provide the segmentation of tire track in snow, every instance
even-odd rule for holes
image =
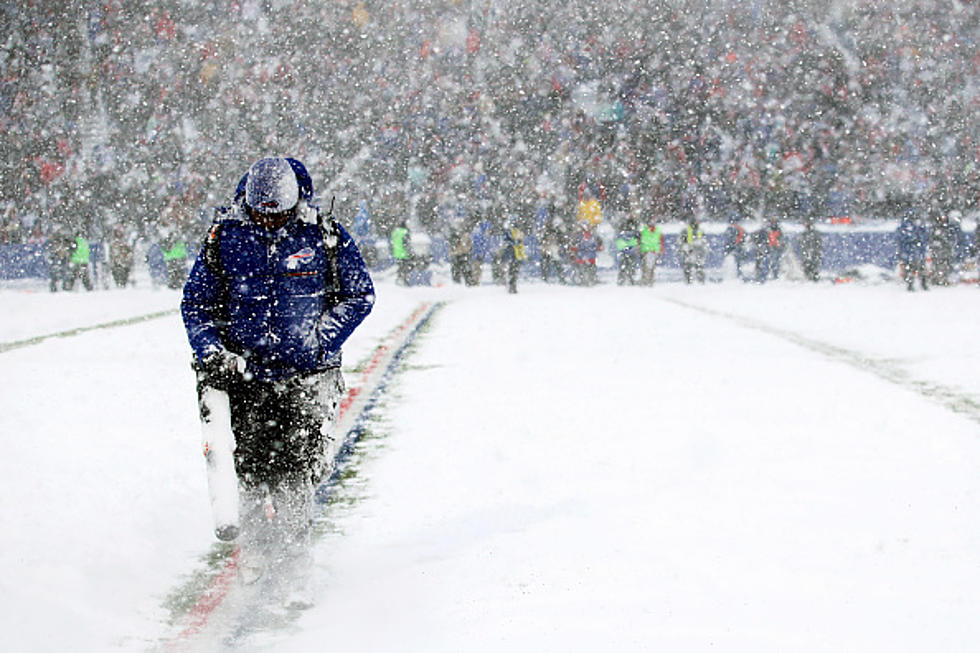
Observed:
[[[723,311],[696,305],[672,298],[660,298],[665,301],[687,309],[734,322],[740,326],[775,336],[831,359],[845,363],[856,369],[874,374],[881,379],[909,390],[975,422],[980,424],[980,400],[960,389],[937,382],[914,378],[909,372],[894,362],[804,336],[796,332],[776,327],[754,319]]]

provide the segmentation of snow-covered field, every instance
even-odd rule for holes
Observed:
[[[345,480],[323,515],[315,553],[317,604],[279,629],[235,641],[244,650],[455,651],[980,651],[980,405],[979,291],[973,286],[909,293],[898,285],[720,284],[577,288],[525,283],[516,297],[495,286],[402,289],[381,278],[376,309],[345,348],[349,372],[424,300],[446,302],[417,340],[375,412]],[[194,583],[215,556],[187,343],[176,311],[151,320],[53,338],[0,352],[0,531],[0,627],[7,650],[149,650],[173,640]],[[64,294],[1,289],[0,343],[177,308],[178,292],[143,289]]]

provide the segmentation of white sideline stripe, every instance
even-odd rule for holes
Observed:
[[[937,382],[914,378],[899,365],[891,361],[807,337],[798,333],[773,326],[754,319],[723,311],[700,306],[672,298],[662,298],[667,302],[708,315],[726,319],[746,328],[769,334],[819,354],[829,359],[844,363],[858,370],[870,373],[885,381],[910,390],[932,401],[949,410],[980,424],[980,401],[972,395],[957,388]]]
[[[63,338],[75,336],[89,331],[126,326],[170,316],[179,313],[178,309],[170,309],[128,318],[124,318],[94,325],[84,326],[34,337],[22,340],[0,343],[0,353],[37,344],[52,338]]]

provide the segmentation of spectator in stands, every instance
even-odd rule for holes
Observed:
[[[35,219],[31,227],[27,242],[37,244],[43,244],[45,240],[45,229],[41,220]]]
[[[595,194],[594,187],[589,184],[585,184],[581,191],[581,198],[578,205],[578,220],[587,223],[592,229],[602,221],[602,209],[599,197]]]
[[[11,203],[7,208],[3,215],[0,215],[0,244],[19,244],[25,240],[24,235],[26,232],[19,218],[13,214],[14,207]]]
[[[348,160],[351,177],[382,188],[410,182],[444,192],[457,185],[469,186],[468,209],[497,202],[494,192],[506,170],[520,169],[553,181],[574,204],[583,175],[600,205],[587,219],[595,220],[604,208],[620,210],[619,197],[604,188],[622,190],[622,179],[640,179],[665,188],[665,213],[675,213],[689,185],[715,216],[757,205],[764,193],[795,219],[818,206],[831,215],[894,216],[894,179],[925,188],[946,184],[952,205],[969,212],[978,209],[980,167],[962,164],[975,159],[977,120],[975,33],[980,5],[956,0],[923,0],[907,6],[867,2],[829,15],[821,3],[738,3],[679,1],[665,14],[658,3],[624,3],[586,17],[575,4],[556,6],[533,0],[522,11],[472,23],[473,45],[445,43],[408,58],[401,54],[418,48],[416,31],[401,26],[425,23],[444,36],[466,17],[466,3],[389,3],[382,11],[361,7],[353,20],[347,2],[304,7],[278,2],[235,2],[218,12],[212,4],[160,0],[157,21],[123,10],[120,2],[100,2],[85,31],[72,29],[73,12],[38,14],[32,3],[7,3],[8,53],[0,61],[0,145],[12,169],[36,172],[0,176],[0,197],[17,197],[26,210],[48,211],[74,188],[94,188],[110,166],[124,163],[148,183],[109,185],[134,221],[175,185],[187,186],[195,175],[218,176],[238,154],[225,143],[233,130],[257,148],[296,133],[320,133],[324,164],[348,157],[348,143],[362,143],[365,155]],[[82,146],[75,110],[79,79],[100,103],[99,117],[113,137]],[[304,30],[314,16],[319,22],[351,27],[310,33],[302,46],[327,56],[298,57],[298,41],[286,36]],[[423,200],[417,205],[422,226],[435,236],[440,230]],[[281,98],[260,112],[242,112],[256,97]],[[353,122],[317,108],[350,104]],[[268,26],[268,38],[250,38],[256,19]],[[377,220],[378,236],[386,236],[392,224]],[[582,97],[585,88],[597,88],[594,98]],[[190,47],[197,65],[186,65]],[[821,38],[829,28],[840,38]],[[532,19],[546,10],[548,21]]]

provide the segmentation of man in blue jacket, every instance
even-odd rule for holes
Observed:
[[[241,181],[232,207],[220,211],[207,236],[186,283],[180,308],[193,353],[200,397],[205,386],[227,391],[236,446],[234,456],[241,494],[242,532],[259,539],[282,538],[282,534],[269,532],[268,523],[280,518],[297,529],[285,536],[300,544],[307,537],[315,485],[330,473],[339,442],[332,429],[345,387],[340,370],[342,345],[373,307],[374,286],[358,249],[345,229],[314,206],[312,182],[304,166],[293,158],[264,158],[254,163]]]

